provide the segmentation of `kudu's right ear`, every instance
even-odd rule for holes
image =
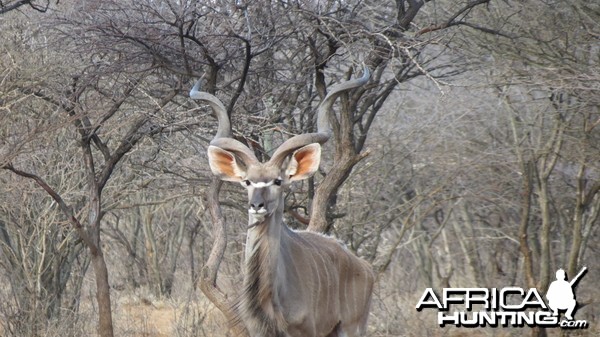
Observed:
[[[242,181],[245,175],[245,167],[238,163],[233,153],[222,149],[216,146],[209,145],[207,152],[211,171],[222,180],[236,182]]]

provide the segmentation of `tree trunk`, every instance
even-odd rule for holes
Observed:
[[[96,281],[96,298],[98,305],[99,313],[98,334],[102,337],[114,337],[113,328],[112,317],[109,282],[108,277],[108,272],[104,257],[100,247],[98,247],[91,257],[94,272]]]
[[[520,213],[519,236],[519,248],[524,260],[523,261],[523,267],[524,275],[527,286],[531,288],[535,287],[535,282],[531,250],[529,243],[528,230],[530,218],[532,193],[533,193],[532,179],[533,164],[529,161],[522,164],[523,172],[520,207],[521,207]]]
[[[331,222],[328,216],[328,210],[332,205],[331,199],[337,192],[341,185],[346,179],[354,165],[360,160],[355,160],[355,156],[341,156],[341,158],[335,160],[336,165],[329,171],[327,175],[318,186],[315,193],[312,206],[312,212],[309,225],[308,230],[317,232],[326,233],[330,230]]]
[[[227,234],[226,223],[219,204],[219,193],[222,185],[222,181],[214,176],[207,195],[207,202],[211,216],[213,225],[213,245],[207,261],[201,271],[200,280],[200,288],[203,293],[223,314],[229,322],[233,323],[231,329],[235,336],[244,337],[248,337],[249,335],[245,327],[240,322],[236,322],[237,314],[231,302],[227,297],[217,286],[217,278],[218,270],[223,258],[227,244]]]

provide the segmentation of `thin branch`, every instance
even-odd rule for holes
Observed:
[[[120,144],[114,152],[106,162],[106,164],[101,173],[98,182],[99,190],[102,190],[110,177],[115,167],[122,157],[127,153],[138,143],[141,138],[147,134],[152,134],[152,129],[145,132],[141,130],[144,126],[149,121],[148,117],[144,115],[136,120],[129,129],[126,135],[122,140]],[[162,99],[157,109],[161,109],[169,102],[170,102],[177,93],[178,92],[174,90]]]
[[[42,178],[37,175],[16,169],[10,164],[1,167],[20,176],[33,180],[49,194],[56,202],[63,213],[71,224],[76,230],[81,238],[90,250],[93,255],[98,253],[98,247],[93,242],[83,226],[75,216],[59,194],[46,183]]]
[[[443,23],[429,26],[418,31],[415,35],[418,36],[428,33],[436,31],[445,29],[453,26],[464,25],[483,32],[491,34],[505,37],[509,38],[513,38],[515,37],[502,32],[488,28],[484,27],[457,19],[460,17],[467,14],[474,8],[480,5],[487,4],[491,1],[489,0],[476,0],[468,3]]]
[[[46,12],[49,7],[49,0],[47,0],[47,1],[45,6],[38,6],[32,1],[34,0],[20,0],[15,2],[14,2],[7,5],[3,5],[0,1],[0,15],[17,9],[25,5],[29,5],[31,8],[35,10],[43,13]]]
[[[249,40],[243,38],[238,36],[245,44],[245,57],[244,64],[242,72],[242,75],[240,79],[236,90],[230,101],[229,105],[227,109],[228,116],[232,117],[231,116],[234,107],[238,99],[243,91],[247,78],[249,71],[251,62],[253,57],[252,53],[251,44]]]
[[[295,209],[289,208],[286,211],[295,219],[301,223],[308,226],[310,222],[310,219],[301,215]]]

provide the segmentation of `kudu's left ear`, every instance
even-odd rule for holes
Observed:
[[[292,155],[286,170],[286,175],[289,177],[290,181],[293,181],[305,179],[313,175],[318,169],[320,161],[321,147],[319,143],[313,143],[296,150]]]

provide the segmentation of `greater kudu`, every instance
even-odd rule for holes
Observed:
[[[199,91],[199,81],[191,91],[189,97],[209,103],[219,120],[218,130],[208,149],[208,157],[211,171],[223,180],[239,182],[247,189],[249,218],[246,243],[244,287],[238,307],[240,318],[252,336],[295,336],[299,337],[344,336],[361,336],[365,334],[374,280],[374,275],[370,265],[353,254],[335,239],[315,232],[290,230],[283,222],[284,202],[284,192],[291,182],[308,178],[317,171],[320,161],[321,144],[325,143],[331,135],[328,120],[328,113],[337,97],[343,92],[365,84],[371,75],[365,66],[363,77],[335,85],[319,106],[317,112],[317,132],[294,136],[283,143],[266,163],[259,162],[253,151],[231,136],[231,126],[225,107],[214,95]]]

